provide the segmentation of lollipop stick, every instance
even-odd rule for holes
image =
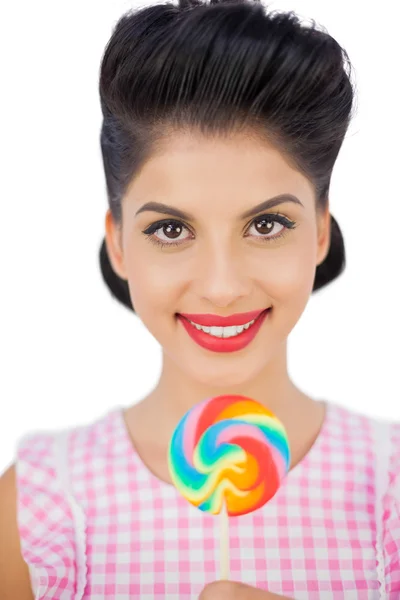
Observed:
[[[225,501],[223,502],[220,514],[221,540],[221,553],[220,558],[221,580],[229,580],[229,521]]]

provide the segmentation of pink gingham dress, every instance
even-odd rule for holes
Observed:
[[[36,600],[127,600],[196,599],[205,585],[219,578],[220,526],[218,518],[203,513],[185,501],[173,487],[162,482],[149,472],[133,449],[123,416],[124,408],[118,408],[99,418],[95,423],[60,432],[30,434],[19,441],[17,449],[18,515],[23,556],[29,567]],[[307,455],[288,475],[277,495],[265,506],[252,514],[230,519],[230,578],[299,600],[398,600],[400,596],[400,423],[381,422],[352,412],[335,404],[328,404],[325,423],[317,440]]]

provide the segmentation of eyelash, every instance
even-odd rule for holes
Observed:
[[[264,242],[273,242],[284,237],[287,234],[288,230],[295,229],[297,226],[296,222],[290,220],[286,217],[278,213],[271,214],[267,214],[256,217],[249,225],[247,229],[249,229],[252,225],[264,220],[272,223],[277,222],[285,227],[279,234],[273,237],[253,236],[259,238]],[[155,222],[142,232],[150,242],[162,247],[171,247],[180,245],[187,241],[186,239],[182,241],[173,241],[166,243],[156,238],[154,235],[157,231],[168,225],[177,225],[190,231],[188,227],[178,220],[172,219],[165,219],[160,221]]]

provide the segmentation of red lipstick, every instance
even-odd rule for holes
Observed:
[[[192,314],[180,313],[181,316],[202,326],[210,327],[212,326],[221,327],[225,327],[237,325],[243,325],[259,317],[265,309],[256,310],[245,313],[239,313],[226,317],[222,317],[217,315],[207,314]]]
[[[271,308],[238,314],[223,318],[216,315],[210,315],[178,314],[177,317],[193,340],[202,347],[208,350],[216,352],[233,352],[238,351],[246,347],[255,337],[270,312]],[[249,328],[234,336],[226,338],[222,338],[211,335],[197,328],[189,322],[189,320],[194,322],[199,325],[207,327],[229,327],[235,325],[243,325],[255,319],[255,321]]]

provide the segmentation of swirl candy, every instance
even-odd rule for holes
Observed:
[[[175,486],[186,499],[201,510],[217,515],[224,509],[229,516],[242,515],[253,511],[262,506],[276,494],[289,468],[290,454],[287,435],[283,425],[273,413],[254,400],[243,396],[224,395],[208,399],[195,406],[186,413],[177,426],[170,442],[168,461],[171,477]]]

